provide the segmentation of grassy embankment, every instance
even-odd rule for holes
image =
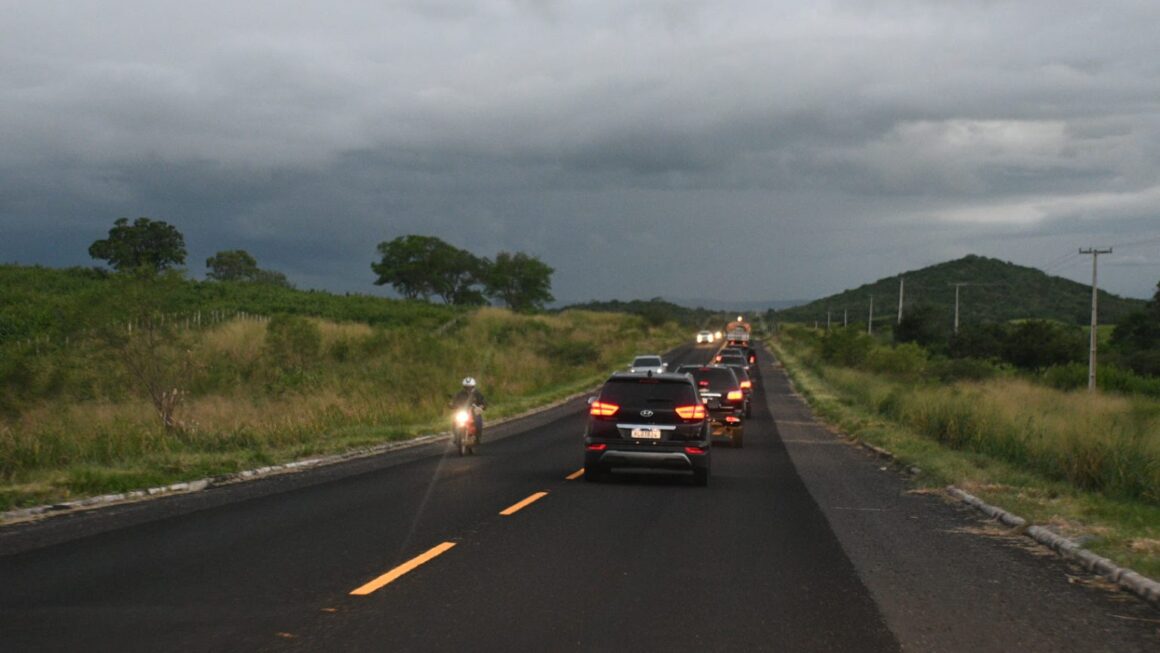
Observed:
[[[43,399],[28,399],[8,408],[0,422],[0,510],[176,482],[391,441],[445,429],[446,400],[466,374],[477,377],[490,402],[489,420],[512,415],[589,388],[640,351],[662,350],[678,342],[685,334],[673,324],[651,327],[638,317],[575,311],[549,316],[518,316],[504,310],[486,308],[464,314],[445,331],[437,334],[428,320],[379,325],[298,317],[277,345],[268,334],[272,320],[236,319],[186,333],[150,358],[181,366],[181,400],[174,412],[176,425],[168,430],[124,363],[138,352],[124,342],[118,351],[104,351],[99,338],[51,355],[31,356],[18,370]]]
[[[1154,398],[1055,390],[1004,373],[982,381],[939,382],[931,373],[935,366],[916,348],[878,345],[858,368],[827,364],[821,359],[819,334],[806,329],[787,327],[772,344],[799,389],[823,418],[839,427],[844,433],[892,451],[901,463],[922,469],[915,482],[924,487],[939,487],[953,483],[991,503],[1084,542],[1086,547],[1154,578],[1160,577],[1160,402]]]

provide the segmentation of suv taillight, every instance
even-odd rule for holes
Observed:
[[[605,402],[595,401],[590,406],[590,415],[602,417],[610,417],[617,413],[620,407],[615,404]]]
[[[748,380],[740,381],[740,385],[743,390],[752,388],[752,382]]]
[[[743,398],[743,391],[739,390],[728,391],[727,398],[728,401],[741,401]]]
[[[680,418],[687,420],[703,420],[706,416],[706,409],[703,403],[694,405],[676,407],[675,411]]]

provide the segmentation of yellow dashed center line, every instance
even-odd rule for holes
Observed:
[[[456,545],[452,542],[443,542],[424,553],[397,567],[377,578],[352,591],[351,595],[365,596],[374,592],[445,552]]]
[[[509,516],[515,513],[547,495],[549,493],[541,491],[533,494],[527,498],[507,508],[499,513],[501,516]]]
[[[567,476],[565,480],[575,480],[583,476],[585,470],[582,468],[577,471]]]

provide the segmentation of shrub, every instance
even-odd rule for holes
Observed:
[[[844,328],[838,328],[827,333],[822,337],[820,347],[823,360],[829,363],[851,367],[860,366],[867,358],[875,346],[875,342],[872,337],[856,329]]]
[[[866,361],[866,367],[872,371],[908,379],[915,379],[921,376],[926,369],[928,356],[926,350],[914,343],[906,343],[893,347],[879,347],[870,352]]]
[[[999,375],[1000,369],[993,362],[972,358],[954,358],[950,359],[940,359],[931,363],[929,372],[941,382],[970,381],[979,381],[993,378]]]

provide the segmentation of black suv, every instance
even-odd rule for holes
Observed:
[[[612,470],[660,469],[691,473],[697,485],[707,486],[710,472],[710,453],[711,437],[707,410],[690,376],[676,373],[614,373],[603,385],[598,395],[591,400],[585,437],[585,481],[597,481]]]
[[[723,438],[729,441],[730,445],[738,448],[743,446],[744,424],[742,416],[749,416],[749,397],[745,391],[737,369],[725,365],[710,364],[708,365],[682,365],[677,371],[690,375],[697,386],[700,395],[710,413],[711,435],[715,438]]]

